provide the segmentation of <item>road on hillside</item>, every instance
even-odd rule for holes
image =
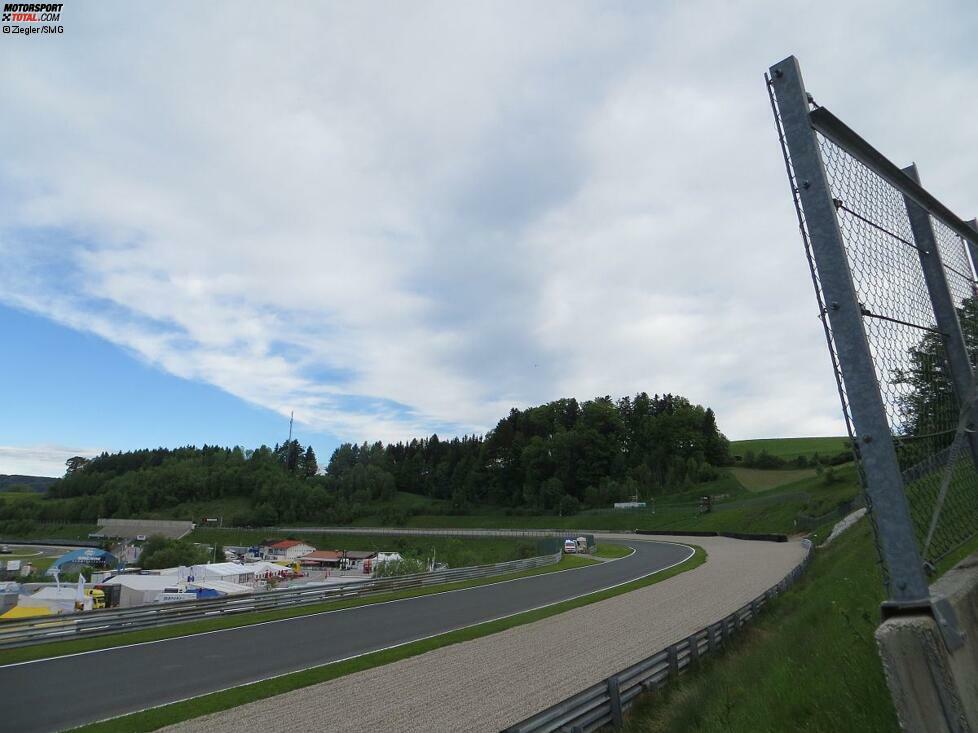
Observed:
[[[2,715],[4,729],[20,733],[56,731],[355,656],[554,603],[630,581],[678,563],[693,551],[682,545],[640,540],[624,542],[636,550],[632,555],[612,562],[483,586],[162,641],[0,667],[0,689],[6,702]]]

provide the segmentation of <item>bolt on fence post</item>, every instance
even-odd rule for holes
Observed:
[[[956,308],[950,291],[930,215],[925,209],[908,197],[904,197],[907,212],[936,320],[938,328],[944,335],[954,392],[962,409],[971,399],[970,420],[973,424],[978,424],[978,415],[974,398],[971,394],[973,377],[971,365]],[[970,431],[967,435],[973,461],[978,468],[978,435]],[[901,170],[915,182],[920,183],[917,165],[913,164]]]
[[[617,676],[613,676],[607,679],[607,685],[609,697],[612,719],[612,725],[620,728],[623,724],[623,717],[621,703],[619,680]]]
[[[770,68],[770,82],[774,92],[820,283],[827,308],[827,315],[842,372],[851,417],[859,443],[859,454],[877,531],[881,555],[889,574],[888,598],[899,604],[926,602],[929,593],[894,445],[862,319],[862,310],[852,282],[844,243],[815,132],[810,122],[809,101],[797,59],[791,56]]]

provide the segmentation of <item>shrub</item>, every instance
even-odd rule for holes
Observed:
[[[210,552],[207,548],[199,547],[187,540],[168,540],[161,536],[157,535],[149,538],[143,546],[139,559],[139,566],[144,569],[156,569],[180,566],[190,566],[196,564],[206,563],[209,559]]]
[[[425,572],[427,568],[422,560],[410,558],[405,558],[400,560],[393,560],[377,564],[374,569],[374,577],[394,577]]]
[[[559,502],[559,506],[560,514],[564,516],[570,516],[578,513],[580,509],[581,505],[577,498],[570,495],[564,495]]]

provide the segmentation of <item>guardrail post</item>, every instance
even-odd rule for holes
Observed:
[[[690,665],[698,664],[699,660],[699,642],[697,634],[695,633],[688,638],[690,657]]]
[[[669,673],[670,677],[678,677],[679,672],[678,657],[678,645],[670,645],[667,650]]]
[[[623,717],[621,703],[619,678],[617,676],[613,676],[607,679],[607,685],[611,711],[612,719],[612,725],[620,728],[623,724]]]
[[[756,619],[759,614],[760,610],[760,599],[755,599],[750,602],[751,616],[752,619]]]
[[[718,646],[717,630],[715,625],[711,625],[707,627],[708,637],[708,652],[715,652]]]

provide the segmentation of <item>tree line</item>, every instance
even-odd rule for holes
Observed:
[[[615,400],[607,396],[583,402],[567,398],[523,410],[514,409],[484,436],[463,436],[444,441],[437,436],[385,445],[381,442],[339,445],[321,472],[314,449],[295,440],[251,450],[214,446],[146,449],[68,460],[65,476],[51,485],[46,499],[0,504],[0,520],[90,522],[99,517],[173,516],[181,505],[243,497],[246,507],[224,521],[239,526],[262,526],[301,521],[343,524],[378,512],[382,522],[395,523],[404,518],[394,501],[399,491],[426,497],[425,510],[464,514],[485,506],[514,511],[574,513],[583,507],[607,506],[614,501],[650,497],[716,478],[716,468],[730,462],[728,441],[718,429],[714,412],[680,396],[640,394]]]
[[[392,491],[403,491],[449,502],[457,510],[484,504],[501,507],[521,507],[530,511],[572,513],[584,506],[607,506],[610,502],[651,496],[685,488],[716,477],[716,468],[730,462],[729,443],[717,427],[715,413],[680,396],[640,394],[615,401],[606,396],[580,403],[575,399],[563,399],[523,410],[514,409],[485,436],[465,436],[444,441],[437,436],[392,444],[343,444],[333,451],[326,474],[340,482],[369,483],[368,476],[382,481]]]

